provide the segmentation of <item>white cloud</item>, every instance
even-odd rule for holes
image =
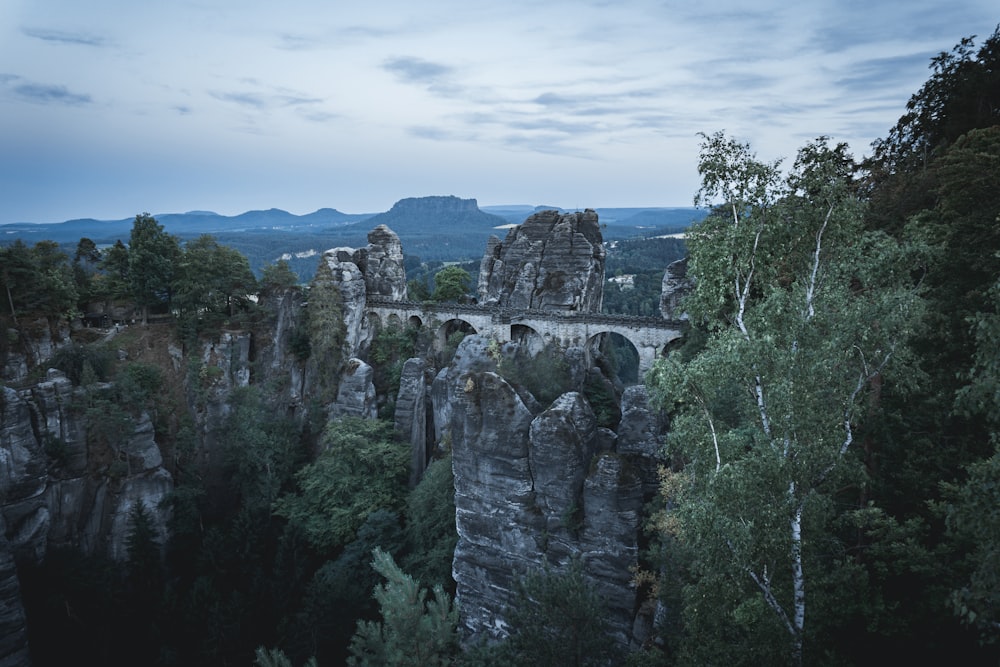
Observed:
[[[470,3],[462,0],[384,1],[350,4],[295,0],[280,4],[231,0],[136,3],[124,0],[21,2],[0,9],[0,62],[19,64],[0,79],[0,123],[17,123],[18,133],[0,132],[0,173],[15,175],[1,190],[0,222],[93,216],[122,218],[141,210],[209,209],[232,212],[274,206],[302,213],[325,205],[348,211],[383,211],[401,197],[451,193],[478,198],[481,203],[530,202],[572,206],[687,205],[696,186],[697,132],[724,129],[752,142],[762,158],[790,156],[807,139],[822,133],[850,142],[856,155],[887,133],[927,74],[929,58],[970,34],[988,35],[995,26],[992,0],[958,0],[945,9],[930,0],[884,3],[838,0],[802,3],[705,0],[696,4],[653,0]],[[86,166],[85,173],[46,160]]]

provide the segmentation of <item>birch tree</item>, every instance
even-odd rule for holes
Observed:
[[[713,656],[728,661],[804,664],[815,590],[829,591],[832,573],[846,564],[830,526],[843,508],[857,503],[865,483],[863,461],[855,452],[867,411],[877,403],[877,390],[897,360],[906,356],[905,344],[918,301],[906,249],[882,234],[865,231],[851,176],[854,165],[845,145],[830,146],[824,137],[803,147],[786,177],[777,162],[760,162],[747,146],[720,133],[703,137],[699,168],[703,180],[695,203],[714,206],[711,215],[689,233],[690,270],[697,286],[684,305],[694,324],[709,332],[704,347],[684,364],[670,357],[657,363],[647,381],[673,416],[668,446],[681,465],[667,481],[669,514],[663,525],[676,546],[686,549],[692,560],[684,614],[688,630],[698,634],[700,657],[688,654],[691,661],[705,661],[706,632],[718,632],[716,646],[734,653]]]

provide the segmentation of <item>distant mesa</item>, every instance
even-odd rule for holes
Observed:
[[[366,221],[366,225],[385,225],[401,235],[411,231],[425,232],[430,227],[436,228],[471,229],[469,228],[490,229],[508,223],[509,219],[481,211],[476,199],[464,199],[454,196],[430,196],[417,198],[408,198],[397,201],[389,211],[373,216]]]

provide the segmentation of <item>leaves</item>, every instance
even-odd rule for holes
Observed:
[[[297,491],[283,496],[276,502],[274,512],[301,527],[310,543],[321,552],[328,552],[350,541],[358,528],[369,514],[379,509],[401,509],[407,488],[409,456],[407,445],[395,442],[391,422],[345,417],[330,422],[323,436],[321,453],[315,462],[304,467],[296,473]]]
[[[669,359],[658,362],[649,379],[656,397],[673,410],[668,448],[684,465],[686,484],[675,487],[664,523],[692,557],[687,605],[709,594],[717,601],[716,614],[733,613],[750,635],[766,627],[784,637],[786,660],[802,661],[809,583],[823,580],[835,563],[813,547],[831,543],[830,521],[842,490],[864,484],[863,469],[852,451],[858,429],[890,362],[902,357],[920,302],[910,280],[914,253],[883,234],[863,230],[863,208],[853,182],[854,163],[843,144],[832,146],[822,137],[802,148],[786,177],[779,176],[778,163],[760,163],[747,146],[716,133],[703,141],[700,165],[703,183],[696,202],[723,200],[688,238],[695,289],[684,305],[696,325],[710,332],[701,351],[684,363]],[[690,609],[689,622],[711,634],[723,631],[713,621]],[[716,585],[730,589],[708,593]],[[698,655],[711,655],[705,646]]]

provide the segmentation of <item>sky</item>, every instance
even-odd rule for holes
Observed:
[[[870,153],[872,141],[886,136],[929,74],[930,58],[974,34],[980,44],[1000,23],[997,0],[780,0],[490,0],[282,0],[0,0],[0,223],[129,218],[135,215],[207,210],[227,215],[277,207],[301,215],[327,206],[350,214],[386,211],[399,199],[443,194],[477,199],[480,205],[525,204],[568,208],[690,206],[698,184],[699,133],[721,132],[750,144],[760,158],[792,160],[798,148],[821,134],[849,144],[856,158]]]

